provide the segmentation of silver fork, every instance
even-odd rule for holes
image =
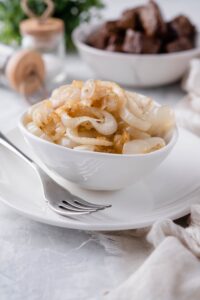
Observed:
[[[0,143],[14,153],[19,157],[23,159],[37,171],[41,180],[43,187],[44,194],[47,201],[49,207],[55,212],[61,215],[66,216],[73,216],[89,214],[95,212],[111,207],[111,205],[101,205],[95,204],[88,202],[77,196],[72,194],[71,192],[67,190],[62,187],[57,183],[48,175],[42,170],[40,166],[24,153],[10,141],[6,138],[4,134],[0,132]]]

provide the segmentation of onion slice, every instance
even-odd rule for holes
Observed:
[[[67,128],[66,133],[67,137],[76,143],[80,145],[90,145],[107,146],[112,146],[113,144],[112,142],[102,139],[95,138],[81,137],[78,136],[78,133],[76,129]]]
[[[120,115],[123,120],[128,124],[131,126],[136,128],[142,131],[148,131],[151,126],[151,123],[149,121],[145,120],[142,119],[137,117],[133,114],[125,107],[123,107],[120,112]]]
[[[77,146],[72,149],[76,150],[89,151],[93,151],[94,153],[95,149],[95,146],[93,145],[79,145],[81,146]]]
[[[99,113],[101,112],[103,119],[97,119],[85,116],[72,118],[65,113],[62,113],[61,118],[63,125],[67,128],[76,128],[80,125],[85,122],[89,122],[97,131],[98,132],[103,135],[110,135],[116,132],[118,126],[116,121],[112,114],[111,114],[106,111],[100,111],[99,109]]]
[[[133,140],[128,142],[124,144],[123,149],[123,154],[143,154],[148,153],[152,151],[157,150],[164,147],[165,146],[165,142],[164,139],[157,137],[153,137],[151,138],[150,138],[142,140]]]

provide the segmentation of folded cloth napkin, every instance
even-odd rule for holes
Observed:
[[[170,220],[165,220],[155,223],[150,230],[147,236],[147,240],[155,249],[141,266],[136,269],[125,281],[116,288],[104,295],[104,300],[184,300],[189,299],[196,300],[200,300],[200,209],[200,205],[195,205],[191,207],[190,226],[186,228],[181,227]],[[178,105],[176,111],[178,123],[200,136],[200,60],[196,59],[191,61],[189,70],[182,84],[183,88],[188,94]],[[128,234],[126,232],[126,239],[123,235],[120,239],[119,235],[110,237],[109,240],[113,241],[126,250],[129,248],[127,252],[134,251],[134,241],[131,245],[130,239],[133,238],[135,231],[131,231],[129,237],[128,242],[126,241]],[[130,255],[129,253],[129,264],[131,264]],[[142,230],[142,235],[145,233]]]
[[[200,260],[196,257],[200,257],[200,205],[196,205],[191,208],[191,226],[185,229],[169,220],[161,221],[154,224],[147,237],[150,243],[156,248],[139,269],[134,273],[124,282],[111,292],[105,295],[105,300],[186,300],[190,299],[195,300],[200,300]]]
[[[111,300],[184,300],[192,299],[195,300],[199,300],[200,294],[200,263],[196,257],[182,245],[178,239],[173,237],[167,237],[156,249],[137,272],[129,277],[129,279],[116,289],[107,295],[104,299]]]

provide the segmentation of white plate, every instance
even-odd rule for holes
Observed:
[[[112,204],[112,208],[91,215],[78,217],[79,219],[66,218],[58,215],[51,211],[46,205],[39,179],[36,173],[25,162],[22,167],[21,162],[17,159],[6,149],[0,145],[0,200],[18,212],[34,220],[52,225],[69,228],[73,228],[87,230],[123,230],[149,226],[158,219],[167,218],[175,219],[188,213],[190,205],[199,201],[199,193],[195,193],[192,197],[183,197],[188,195],[200,186],[200,140],[194,135],[181,128],[178,142],[173,151],[157,170],[140,182],[123,190],[112,192],[97,192],[84,190],[68,182],[61,181],[71,190],[71,192],[81,196],[85,199],[97,203],[108,203]],[[27,153],[30,152],[17,128],[8,134],[9,138]]]

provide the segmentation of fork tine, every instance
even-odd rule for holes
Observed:
[[[48,206],[55,212],[61,215],[66,216],[73,217],[74,215],[74,217],[78,215],[85,215],[89,214],[93,212],[96,212],[96,210],[84,211],[77,211],[71,210],[67,208],[66,208],[62,205],[55,206],[48,202]]]
[[[100,206],[90,205],[90,206],[85,204],[79,203],[81,202],[76,200],[70,199],[65,200],[67,203],[77,208],[79,208],[83,210],[85,210],[92,209],[90,210],[97,209],[102,209],[106,208],[105,206],[101,205],[102,206],[98,205]]]
[[[68,209],[74,211],[93,211],[96,210],[94,211],[98,210],[93,208],[87,207],[82,207],[77,205],[77,206],[73,204],[74,203],[68,200],[63,200],[61,206],[63,206]]]
[[[112,206],[113,205],[108,204],[110,205],[102,205],[96,204],[89,202],[87,202],[87,201],[80,198],[78,196],[72,195],[72,198],[74,198],[66,201],[74,202],[74,206],[76,204],[82,207],[85,206],[85,207],[96,208],[102,209],[104,208],[108,208]]]
[[[59,203],[56,204],[58,205],[53,204],[53,206],[48,200],[48,203],[49,207],[55,211],[57,213],[63,216],[70,217],[71,215],[71,217],[79,215],[85,215],[90,214],[97,211],[105,209],[105,207],[94,208],[86,207],[82,208],[84,207],[79,208],[68,203],[67,201],[63,200]]]

